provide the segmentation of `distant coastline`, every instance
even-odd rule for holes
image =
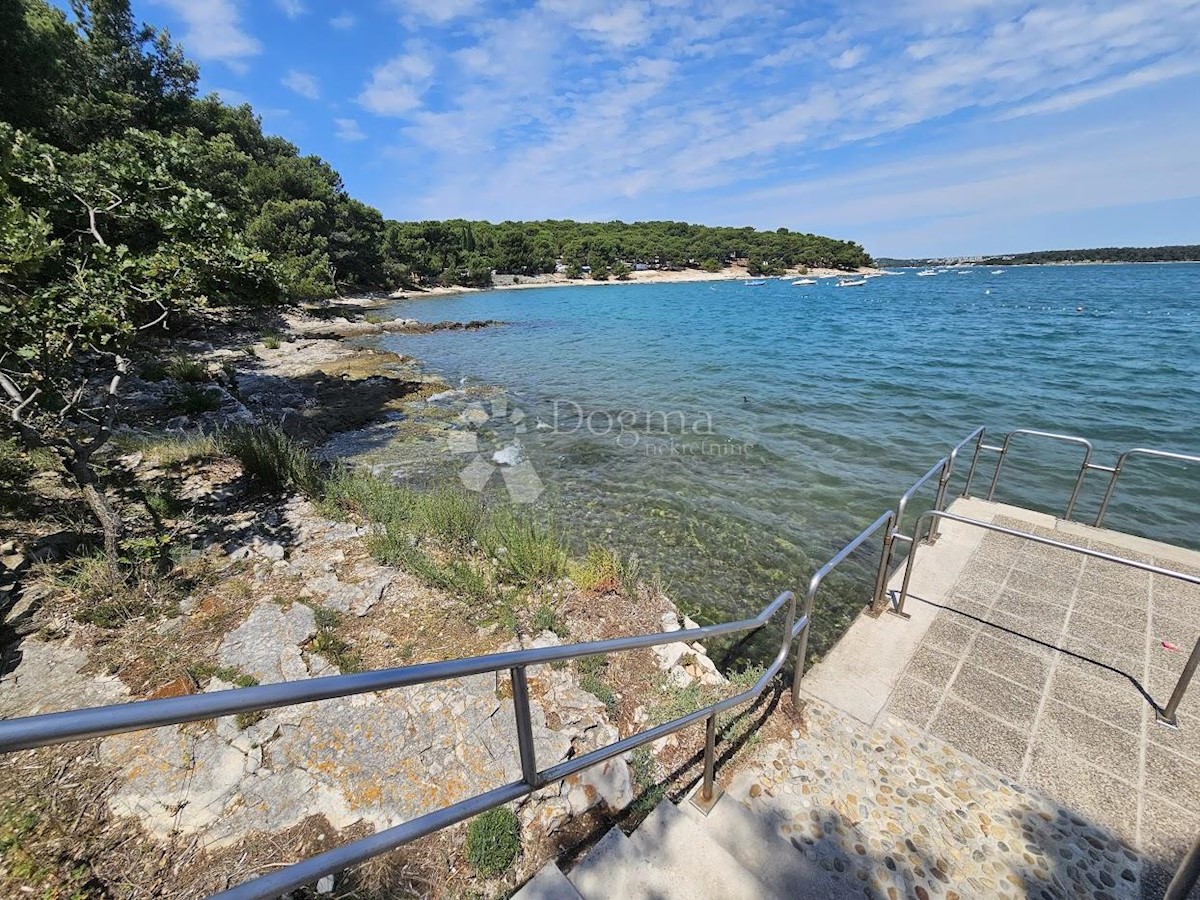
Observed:
[[[882,266],[977,265],[984,266],[1007,265],[1121,264],[1152,263],[1200,262],[1200,245],[1168,245],[1155,247],[1112,247],[1066,250],[1052,250],[969,257],[914,258],[908,259],[880,258],[876,262]]]
[[[589,278],[571,279],[564,274],[544,274],[533,276],[496,275],[492,286],[485,288],[458,286],[431,286],[416,290],[401,290],[394,293],[393,298],[404,297],[410,299],[492,290],[516,290],[561,287],[576,287],[613,285],[690,283],[756,280],[764,276],[751,276],[744,266],[730,266],[715,272],[699,269],[631,271],[627,279],[594,280]],[[798,268],[789,270],[782,275],[768,277],[774,280],[784,280],[804,277],[821,278],[882,273],[882,268],[862,267],[850,271],[819,267],[812,267],[805,270]]]

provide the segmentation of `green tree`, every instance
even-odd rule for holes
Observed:
[[[106,554],[115,573],[122,530],[122,518],[102,488],[92,460],[109,438],[121,412],[121,390],[133,353],[149,333],[166,328],[172,319],[209,303],[278,297],[277,284],[266,258],[249,250],[230,229],[227,215],[208,193],[182,181],[170,171],[188,151],[182,140],[130,130],[121,140],[105,140],[83,154],[69,155],[0,123],[0,404],[5,430],[14,432],[30,447],[47,447],[56,453],[103,529]]]

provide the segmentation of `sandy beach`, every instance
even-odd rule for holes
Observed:
[[[445,295],[490,290],[513,290],[560,287],[602,286],[606,285],[682,283],[720,281],[739,281],[753,278],[743,266],[732,266],[716,272],[692,269],[674,271],[656,270],[632,271],[624,282],[611,277],[608,281],[597,281],[589,278],[569,279],[565,274],[545,274],[530,276],[497,275],[491,288],[432,286],[419,291],[397,291],[391,296],[395,299]],[[782,276],[770,276],[782,279],[834,277],[855,274],[880,273],[882,269],[862,267],[854,273],[830,268],[810,268],[805,274],[792,269]]]

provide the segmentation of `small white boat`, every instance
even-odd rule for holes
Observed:
[[[870,279],[882,277],[884,273],[868,273],[863,275],[863,279]]]
[[[1004,269],[997,269],[991,271],[992,276],[993,275],[1000,275],[1004,273]]]
[[[794,286],[809,285],[817,284],[816,279],[806,278],[800,278],[802,279],[795,280],[790,283]]]
[[[767,283],[765,279],[749,279],[744,281],[744,285],[749,286],[759,286],[764,285]]]
[[[862,286],[867,284],[866,279],[860,279],[856,280],[839,280],[836,287],[841,287]]]
[[[916,273],[920,277],[932,277],[940,274],[936,271],[931,269],[927,269]]]

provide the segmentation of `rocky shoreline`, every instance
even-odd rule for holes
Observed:
[[[292,313],[275,324],[280,331],[246,344],[244,330],[213,328],[203,340],[173,342],[171,350],[188,354],[190,382],[143,367],[130,383],[131,421],[122,428],[110,464],[132,495],[169,491],[178,508],[163,514],[158,528],[188,549],[178,568],[203,570],[198,589],[113,624],[76,602],[85,591],[69,574],[71,554],[32,526],[3,548],[15,599],[4,613],[5,652],[0,677],[0,717],[392,666],[638,632],[694,627],[659,589],[611,580],[583,588],[568,576],[519,593],[499,612],[371,557],[371,523],[337,518],[303,496],[256,497],[237,462],[213,453],[192,459],[179,448],[224,428],[274,422],[330,459],[372,447],[416,444],[433,459],[450,433],[479,427],[479,402],[503,395],[493,387],[452,388],[407,357],[352,342],[383,333],[489,327],[500,323],[357,322]],[[82,745],[99,833],[141,835],[148,849],[137,862],[155,871],[144,883],[164,888],[185,874],[195,885],[178,896],[206,894],[245,877],[231,867],[235,858],[290,859],[313,852],[315,844],[398,823],[521,776],[508,678],[489,675],[239,717],[111,737]],[[602,668],[540,666],[530,677],[539,765],[548,766],[613,741],[666,716],[680,697],[731,689],[700,646],[678,643],[601,662]],[[698,727],[661,741],[639,760],[617,758],[518,803],[523,850],[517,866],[486,890],[510,890],[569,844],[629,812],[639,795],[662,796],[668,775],[693,766]],[[423,872],[435,847],[461,840],[461,829],[406,851]],[[428,896],[454,896],[479,880],[462,867]],[[24,754],[26,766],[50,772],[57,754],[51,749]],[[204,398],[180,412],[180,397]]]

